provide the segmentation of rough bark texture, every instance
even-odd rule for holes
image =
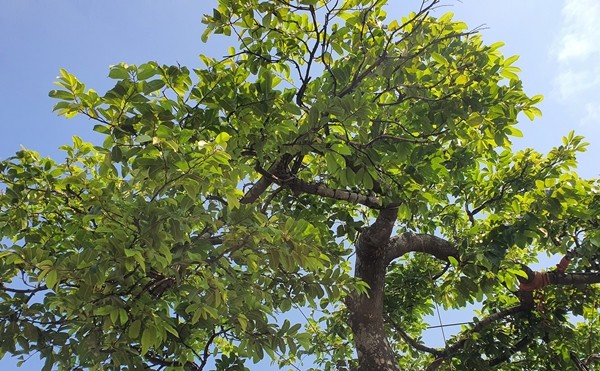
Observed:
[[[345,201],[357,204],[361,204],[371,208],[377,209],[381,207],[379,198],[375,196],[369,196],[345,190],[332,188],[328,187],[323,184],[317,183],[305,182],[295,178],[282,184],[289,188],[296,193],[305,193],[319,195],[328,198]]]
[[[386,260],[388,263],[397,258],[409,252],[420,252],[429,254],[441,260],[446,261],[451,256],[457,259],[459,255],[457,250],[451,243],[444,239],[436,236],[424,234],[416,234],[412,232],[406,232],[398,236],[391,237],[386,252]]]
[[[356,247],[357,253],[356,258],[355,275],[369,285],[370,289],[368,295],[356,295],[349,298],[348,303],[350,314],[350,323],[353,333],[359,361],[358,371],[383,370],[399,370],[394,353],[389,343],[385,332],[383,314],[383,307],[384,285],[386,269],[385,252],[397,214],[397,209],[383,209],[375,222],[362,233],[357,242]]]

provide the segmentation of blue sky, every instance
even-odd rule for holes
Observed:
[[[101,93],[111,87],[112,81],[107,78],[108,66],[121,62],[139,64],[151,60],[166,64],[178,63],[192,67],[200,66],[198,54],[223,55],[228,44],[221,39],[207,45],[200,42],[202,13],[209,12],[216,0],[173,0],[83,1],[67,0],[45,1],[23,0],[5,0],[0,3],[0,68],[4,84],[0,92],[1,129],[0,158],[6,158],[19,149],[21,145],[59,159],[63,157],[57,147],[70,141],[73,134],[88,140],[96,139],[91,129],[93,124],[84,118],[66,119],[57,117],[51,110],[54,103],[48,96],[60,68],[66,68],[88,86]],[[588,151],[580,157],[579,173],[587,177],[597,177],[600,171],[600,66],[597,62],[600,56],[600,2],[596,0],[569,0],[557,1],[535,0],[461,0],[444,0],[438,13],[453,11],[456,19],[465,21],[472,28],[484,26],[482,33],[486,42],[505,41],[504,55],[521,55],[516,65],[524,71],[520,74],[529,95],[542,94],[546,99],[540,104],[544,116],[533,122],[522,116],[520,129],[524,132],[524,138],[514,141],[517,147],[533,147],[543,152],[560,143],[560,138],[571,130],[586,137],[591,144]],[[389,16],[399,18],[421,3],[413,0],[390,0]],[[0,363],[1,370],[15,369],[15,361],[7,356]],[[34,359],[23,366],[21,370],[38,370],[41,366]],[[444,322],[455,322],[460,317],[444,315]],[[439,345],[439,336],[432,334],[432,345]]]

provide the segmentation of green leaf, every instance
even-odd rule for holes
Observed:
[[[457,267],[459,266],[459,262],[458,261],[455,257],[451,256],[448,256],[448,260],[453,267]]]
[[[337,173],[340,168],[338,164],[336,155],[330,152],[325,154],[325,157],[327,169],[328,173],[333,174]]]
[[[116,162],[120,162],[122,158],[122,152],[120,147],[118,146],[114,146],[111,151],[111,157],[112,161]]]
[[[461,74],[456,78],[455,83],[458,85],[463,85],[467,84],[468,80],[468,78],[466,75],[462,74]]]
[[[140,65],[137,70],[137,79],[140,80],[145,80],[159,73],[159,71],[156,67],[154,63],[147,63]]]
[[[342,155],[346,155],[348,156],[352,155],[352,149],[347,145],[343,143],[337,143],[332,145],[332,150]]]
[[[144,94],[149,94],[163,88],[165,86],[165,82],[162,80],[153,80],[146,82],[143,86],[143,90]]]
[[[320,114],[319,110],[314,106],[312,106],[309,111],[308,116],[308,125],[310,128],[314,128],[318,127],[319,122]]]
[[[70,101],[75,99],[74,95],[70,92],[62,90],[51,90],[48,95],[53,98],[65,100],[69,100]]]
[[[135,139],[136,142],[141,144],[145,143],[152,142],[152,137],[146,134],[140,134],[142,135],[138,135]]]
[[[511,65],[516,61],[520,58],[519,57],[517,54],[506,59],[505,60],[503,64],[504,67],[507,67]]]
[[[58,283],[58,273],[55,269],[51,269],[46,275],[45,277],[46,285],[48,288],[55,289]]]
[[[142,334],[141,341],[141,354],[145,354],[149,352],[147,351],[156,344],[156,333],[153,327],[145,327]]]
[[[445,65],[444,66],[448,64],[448,62],[445,57],[440,54],[436,52],[434,52],[433,54],[432,52],[432,57],[435,61],[441,65]]]
[[[218,145],[223,145],[227,143],[231,137],[231,136],[229,133],[225,132],[220,132],[215,139],[215,143],[220,144]]]
[[[108,76],[113,79],[124,80],[128,79],[130,76],[127,68],[125,64],[120,64],[118,65],[114,65],[110,67],[109,75]]]

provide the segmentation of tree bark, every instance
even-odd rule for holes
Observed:
[[[349,297],[347,304],[350,314],[349,319],[358,355],[359,366],[357,371],[369,371],[373,370],[392,371],[399,370],[394,353],[388,341],[384,327],[383,308],[384,285],[387,263],[385,253],[397,215],[397,209],[382,209],[375,222],[360,235],[356,244],[356,256],[355,275],[369,285],[368,294],[356,294]]]
[[[386,262],[388,263],[395,259],[400,257],[405,254],[411,252],[419,252],[429,254],[440,260],[448,261],[448,257],[451,256],[458,260],[459,258],[459,253],[452,243],[442,238],[433,235],[423,234],[416,234],[412,232],[405,232],[405,233],[390,238],[386,251]]]

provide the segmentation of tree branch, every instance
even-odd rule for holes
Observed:
[[[459,256],[458,252],[453,244],[442,238],[433,235],[423,234],[416,234],[412,232],[406,232],[402,234],[391,238],[386,248],[386,262],[388,263],[397,258],[409,252],[420,252],[429,254],[443,261],[448,261],[448,257],[452,256],[458,260]]]
[[[565,258],[557,266],[557,270],[548,272],[537,272],[524,265],[521,265],[523,270],[526,274],[528,278],[518,277],[520,282],[519,291],[530,292],[542,288],[548,285],[582,285],[600,283],[600,272],[590,273],[564,273],[568,260],[564,264]]]
[[[286,173],[286,169],[293,156],[285,153],[281,158],[272,164],[266,172],[263,168],[261,172],[260,166],[257,166],[257,171],[261,173],[262,177],[250,188],[240,200],[240,203],[245,204],[250,204],[256,201],[277,179],[280,174]]]
[[[399,325],[388,316],[384,317],[388,323],[392,326],[393,330],[397,332],[404,341],[412,347],[417,350],[429,353],[439,357],[443,355],[445,351],[426,346],[418,342],[407,334]]]
[[[458,352],[465,344],[469,338],[465,335],[471,333],[476,333],[481,331],[494,322],[514,314],[527,310],[527,307],[522,305],[518,305],[500,311],[490,315],[476,322],[474,326],[466,331],[461,339],[452,345],[440,351],[434,349],[437,353],[428,352],[438,356],[438,358],[428,366],[427,370],[437,370],[443,362]],[[505,361],[513,354],[522,348],[523,339],[514,346],[512,350],[490,361],[490,364],[496,365]]]
[[[556,272],[548,272],[549,280],[549,284],[554,285],[585,285],[589,284],[600,283],[600,272],[592,273],[569,273],[563,274]]]
[[[512,355],[522,350],[526,347],[533,341],[533,337],[529,336],[526,336],[519,341],[510,349],[506,352],[497,357],[490,360],[489,363],[490,366],[496,366],[509,360]]]
[[[40,291],[47,290],[47,289],[46,285],[42,285],[34,287],[35,288],[25,289],[20,289],[12,288],[4,286],[4,284],[0,282],[0,291],[11,292],[11,293],[32,294],[36,293]]]
[[[525,310],[525,307],[518,305],[500,311],[490,315],[482,319],[475,324],[471,329],[467,330],[468,333],[476,333],[481,331],[488,326],[494,322],[509,316],[520,312]],[[449,356],[455,353],[462,348],[468,339],[467,337],[463,337],[463,338],[452,345],[446,348],[444,353]]]
[[[244,195],[240,200],[240,203],[245,204],[250,204],[256,201],[268,188],[273,182],[273,180],[266,176],[262,176]]]
[[[331,188],[321,183],[306,182],[296,178],[295,178],[282,182],[281,185],[288,188],[294,192],[299,193],[305,193],[317,195],[328,198],[350,202],[356,204],[360,204],[375,209],[381,209],[381,202],[377,196],[368,196],[345,190]]]
[[[362,243],[358,243],[357,246],[368,246],[373,245],[382,247],[382,250],[385,254],[385,247],[389,242],[390,236],[398,215],[398,207],[398,206],[381,209],[374,223],[365,230],[361,235]]]

